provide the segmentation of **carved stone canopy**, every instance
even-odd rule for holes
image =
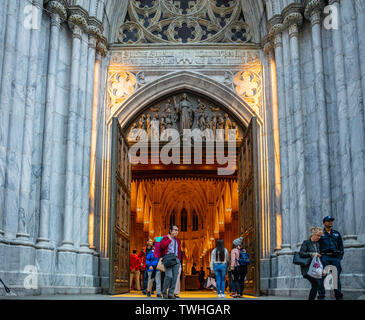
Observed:
[[[235,43],[245,43],[250,42],[252,38],[252,34],[249,27],[245,21],[240,0],[135,0],[129,2],[127,15],[125,19],[121,24],[118,31],[116,42],[124,44],[153,43],[216,43],[220,42]]]
[[[207,129],[212,136],[207,139],[216,140],[216,135],[221,134],[224,140],[228,139],[228,129],[236,129],[236,139],[241,142],[244,129],[240,125],[223,107],[203,97],[187,92],[182,92],[167,97],[155,103],[132,121],[126,131],[126,135],[129,142],[133,143],[139,141],[141,136],[138,129],[140,129],[147,133],[148,140],[162,138],[166,129],[174,129],[182,135],[184,129],[188,129],[192,130],[197,129],[203,132]],[[224,129],[219,131],[216,129]],[[158,133],[156,130],[158,127]]]

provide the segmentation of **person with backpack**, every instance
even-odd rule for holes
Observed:
[[[148,282],[146,290],[147,297],[150,297],[153,284],[155,280],[156,274],[156,269],[159,259],[158,257],[155,257],[154,252],[154,247],[151,247],[153,248],[147,252],[146,259],[146,268],[148,276]],[[153,242],[153,246],[156,244],[154,243]]]
[[[224,246],[224,241],[222,240],[218,240],[216,246],[216,248],[212,250],[211,257],[210,266],[214,273],[216,277],[216,282],[218,298],[224,298],[225,296],[224,291],[225,293],[225,278],[227,270],[228,252],[228,251]]]
[[[249,256],[246,250],[242,246],[242,237],[233,241],[233,248],[231,252],[231,265],[232,273],[235,289],[236,294],[233,295],[234,298],[242,298],[244,289],[244,281],[247,274],[249,262]]]

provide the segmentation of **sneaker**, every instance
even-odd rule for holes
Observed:
[[[221,294],[221,298],[226,298],[225,294]]]
[[[173,294],[172,296],[168,296],[168,299],[176,299],[176,298]]]
[[[147,292],[147,297],[151,297],[151,292]]]
[[[180,297],[176,294],[174,294],[174,297],[179,299]]]
[[[162,298],[162,295],[161,294],[157,294],[156,298],[157,297],[158,298]]]
[[[163,299],[168,299],[168,295],[167,294],[163,294]]]
[[[219,294],[218,293],[217,298],[221,298],[221,294]]]

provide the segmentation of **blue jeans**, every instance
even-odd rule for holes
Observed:
[[[226,264],[222,263],[215,263],[214,266],[214,271],[216,278],[216,282],[218,294],[224,294],[225,290],[225,282],[226,268]]]

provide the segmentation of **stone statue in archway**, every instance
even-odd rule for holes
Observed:
[[[191,102],[188,99],[188,97],[186,93],[184,93],[180,101],[179,105],[178,106],[174,97],[175,109],[178,114],[179,114],[180,122],[180,131],[182,134],[184,129],[191,129],[193,122],[193,110]]]

